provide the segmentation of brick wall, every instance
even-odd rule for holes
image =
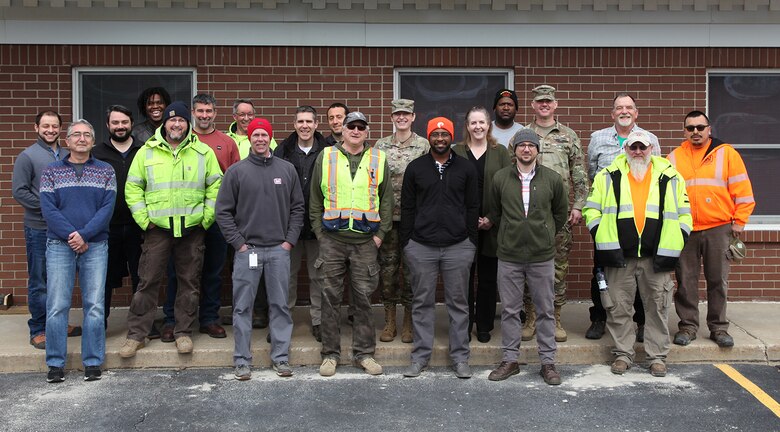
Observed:
[[[707,68],[778,68],[780,49],[658,48],[627,49],[619,48],[549,48],[543,49],[451,48],[437,49],[389,48],[227,47],[68,46],[1,45],[0,54],[0,136],[0,254],[0,294],[13,293],[18,303],[26,301],[26,267],[21,208],[10,194],[12,166],[15,156],[35,139],[34,116],[42,108],[55,108],[69,121],[72,107],[72,66],[124,66],[197,67],[198,90],[214,94],[223,106],[217,124],[224,129],[232,120],[226,107],[237,97],[253,98],[264,116],[271,120],[281,137],[291,131],[291,120],[295,107],[306,104],[324,108],[334,101],[343,101],[372,117],[371,140],[391,133],[388,105],[393,96],[393,70],[397,67],[514,68],[516,88],[521,97],[518,121],[529,122],[532,113],[527,102],[530,88],[545,82],[559,88],[559,119],[579,133],[586,143],[590,132],[610,125],[609,111],[614,93],[627,90],[637,98],[640,111],[639,124],[659,135],[664,155],[682,140],[681,121],[690,109],[705,109]],[[779,232],[749,232],[746,236],[749,248],[748,259],[732,270],[730,298],[738,300],[758,299],[780,300],[780,237]],[[569,298],[588,299],[592,245],[585,229],[578,226],[570,262]],[[115,305],[127,305],[129,288],[115,292]],[[301,297],[305,297],[306,285],[301,283]]]

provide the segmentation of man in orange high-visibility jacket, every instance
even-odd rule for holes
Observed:
[[[678,287],[674,297],[676,310],[680,320],[673,342],[678,345],[687,345],[695,339],[699,324],[698,297],[698,282],[702,260],[705,274],[708,306],[707,321],[711,339],[721,347],[732,347],[734,343],[728,332],[728,322],[726,316],[727,293],[730,264],[726,253],[731,238],[741,234],[755,206],[755,200],[744,162],[737,151],[730,145],[711,137],[711,126],[708,118],[702,111],[693,111],[686,115],[684,123],[686,140],[667,156],[679,173],[685,178],[693,219],[693,230],[682,252],[676,271]]]

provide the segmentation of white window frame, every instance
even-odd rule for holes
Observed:
[[[746,74],[760,75],[765,74],[780,75],[780,69],[708,69],[706,72],[705,86],[706,84],[706,112],[710,117],[710,89],[709,87],[711,75]],[[780,215],[751,215],[745,230],[760,230],[764,231],[769,230],[776,231],[780,231]],[[735,149],[776,149],[780,152],[780,144],[769,144],[754,143],[750,144],[732,144]]]

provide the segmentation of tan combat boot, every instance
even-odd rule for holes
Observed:
[[[380,341],[385,342],[392,342],[397,334],[396,323],[396,306],[385,306],[385,326],[380,336]]]
[[[401,339],[403,343],[412,343],[413,341],[412,319],[411,312],[411,307],[405,307],[404,312],[402,335]]]
[[[532,303],[525,305],[526,316],[526,320],[522,328],[521,341],[529,341],[533,338],[536,333],[536,318],[535,309]]]
[[[564,328],[562,327],[560,313],[561,315],[561,306],[555,306],[554,313],[556,326],[555,331],[555,342],[563,342],[567,341],[567,334]]]

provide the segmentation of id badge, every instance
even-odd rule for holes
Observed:
[[[257,252],[253,251],[249,253],[249,268],[252,269],[257,269],[258,267],[258,256]]]

